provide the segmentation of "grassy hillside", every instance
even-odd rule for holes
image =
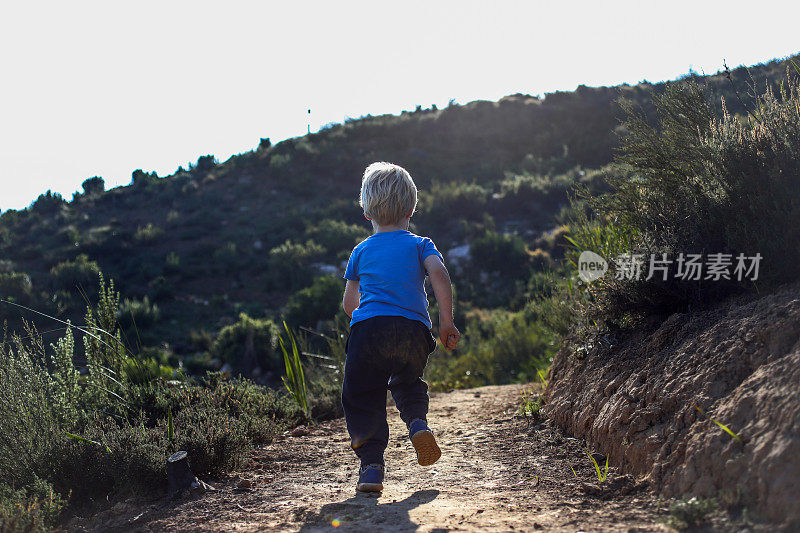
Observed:
[[[425,375],[433,387],[445,388],[535,379],[565,338],[559,357],[583,359],[611,347],[633,329],[746,290],[768,290],[797,278],[800,213],[800,67],[774,63],[743,70],[680,83],[576,90],[539,99],[524,95],[391,116],[366,117],[272,146],[265,138],[255,150],[219,163],[210,155],[166,178],[134,170],[130,186],[104,191],[102,178],[89,178],[70,202],[46,192],[27,209],[0,215],[0,317],[7,321],[0,358],[0,530],[41,530],[74,513],[92,513],[134,491],[164,489],[166,455],[178,449],[189,450],[196,473],[209,477],[239,466],[250,449],[297,423],[337,415],[346,322],[339,309],[343,264],[353,246],[370,233],[356,202],[361,170],[375,160],[390,160],[410,169],[422,191],[412,230],[431,236],[445,254],[456,285],[457,321],[464,340],[455,354],[434,354]],[[621,252],[664,254],[700,252],[764,254],[764,276],[757,282],[626,278],[607,275],[592,284],[579,282],[573,266],[579,250],[593,250],[612,260]],[[279,343],[305,364],[308,387],[295,386],[296,405],[285,392],[206,370],[228,369],[273,386],[285,369]],[[283,317],[297,331],[301,325],[319,330],[295,341],[277,325]],[[543,400],[528,396],[524,412],[535,412]]]
[[[611,163],[620,131],[619,98],[632,102],[654,120],[653,96],[664,92],[664,83],[591,88],[547,94],[543,99],[517,93],[495,102],[481,101],[392,115],[362,117],[274,145],[264,138],[258,148],[220,163],[212,156],[201,157],[196,164],[164,178],[136,169],[131,185],[104,191],[102,179],[90,178],[70,202],[46,192],[26,210],[4,212],[0,218],[0,297],[79,323],[87,301],[97,292],[97,271],[115,280],[124,297],[119,314],[127,344],[173,366],[182,365],[195,373],[227,362],[244,372],[269,371],[277,359],[272,322],[284,317],[293,325],[322,326],[338,314],[342,266],[354,244],[369,234],[356,202],[361,172],[371,161],[386,160],[408,167],[421,190],[419,211],[412,220],[412,231],[430,235],[445,254],[456,247],[463,259],[450,255],[459,305],[458,325],[467,332],[465,347],[529,317],[516,314],[546,286],[545,272],[557,267],[568,208],[567,191],[579,182],[595,192],[602,190],[602,168]],[[724,96],[732,113],[744,112],[723,73],[701,79],[716,96]],[[779,79],[787,65],[775,62],[749,69],[757,86]],[[258,354],[248,353],[241,341],[255,328],[272,339]],[[36,317],[4,303],[0,313],[12,330],[21,330],[20,316]],[[513,379],[521,363],[514,354],[507,370],[484,378],[491,381]],[[539,331],[528,348],[541,357],[549,339]],[[731,73],[742,93],[749,78],[742,68]],[[57,326],[36,318],[43,331]]]

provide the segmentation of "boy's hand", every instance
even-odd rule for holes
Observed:
[[[452,350],[456,348],[460,338],[460,333],[453,323],[448,324],[440,324],[439,331],[440,339],[445,349]]]
[[[439,333],[440,339],[445,349],[452,350],[456,348],[460,338],[460,333],[453,323],[453,301],[452,288],[449,274],[439,255],[429,255],[424,261],[424,266],[429,276],[439,308]]]

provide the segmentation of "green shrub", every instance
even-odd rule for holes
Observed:
[[[442,389],[478,386],[532,380],[537,374],[537,370],[548,367],[554,351],[553,334],[533,316],[525,312],[511,313],[500,309],[491,311],[477,311],[468,317],[461,343],[451,356],[441,353],[432,355],[426,374],[433,388]]]
[[[264,371],[280,372],[283,366],[283,361],[278,346],[278,328],[272,320],[253,318],[242,312],[237,322],[222,328],[211,346],[210,355],[230,364],[233,368],[245,373],[251,372],[254,368],[259,367]]]
[[[560,205],[568,202],[568,191],[575,181],[574,176],[564,174],[549,176],[522,174],[508,177],[500,183],[500,191],[498,195],[498,199],[502,209],[506,212],[522,213],[551,212]]]
[[[157,304],[150,303],[150,299],[146,296],[140,300],[125,298],[120,305],[117,314],[117,320],[120,326],[124,330],[131,331],[134,329],[144,328],[156,323],[160,314]]]
[[[80,254],[73,260],[64,261],[51,268],[50,272],[52,287],[57,290],[74,291],[80,288],[87,290],[95,287],[100,271],[98,264],[92,260],[85,254]]]
[[[175,292],[174,284],[168,280],[165,276],[159,276],[148,284],[152,298],[156,301],[162,301],[170,299],[174,296]]]
[[[294,290],[307,284],[312,278],[310,264],[324,253],[324,248],[312,240],[308,240],[305,244],[288,241],[270,250],[268,263],[269,271],[269,282],[271,287],[279,287],[283,290]]]
[[[169,252],[166,257],[164,269],[165,273],[174,274],[180,272],[180,257],[177,253],[173,252]]]
[[[369,233],[365,227],[353,224],[348,224],[342,221],[330,219],[325,219],[317,223],[306,228],[306,236],[323,247],[329,252],[339,252],[345,250],[349,251],[360,241],[369,236]]]
[[[583,195],[595,218],[578,222],[572,238],[579,244],[597,240],[608,243],[606,252],[624,251],[660,257],[665,252],[673,261],[666,282],[659,275],[650,280],[617,280],[610,277],[590,288],[595,303],[590,310],[600,320],[685,309],[687,305],[715,301],[723,296],[751,285],[747,279],[685,281],[676,278],[674,261],[679,253],[721,253],[750,256],[762,255],[758,286],[797,280],[800,248],[789,243],[800,242],[800,91],[796,77],[789,76],[777,96],[769,89],[757,98],[753,114],[744,117],[728,114],[723,101],[722,114],[717,116],[708,94],[693,80],[669,84],[664,94],[654,99],[659,125],[652,126],[645,115],[629,106],[619,170],[607,176],[613,192],[597,196]]]
[[[38,478],[24,489],[15,489],[0,483],[0,531],[7,532],[20,531],[31,532],[48,531],[51,525],[55,523],[60,513],[66,504],[66,500],[54,490],[51,484]]]
[[[0,299],[5,299],[23,305],[29,305],[31,301],[31,294],[32,286],[30,278],[27,274],[18,272],[5,272],[0,274]]]
[[[421,191],[418,217],[423,225],[434,226],[451,222],[454,214],[457,213],[459,218],[467,220],[481,220],[484,214],[489,193],[486,189],[475,183],[454,182],[446,183],[435,182],[429,191]]]
[[[160,238],[164,233],[161,228],[149,222],[146,226],[139,226],[134,236],[135,241],[142,243],[150,243]]]
[[[269,166],[274,169],[282,169],[290,164],[291,160],[290,154],[273,154],[270,158],[269,162]]]
[[[502,275],[512,277],[519,277],[528,270],[530,260],[524,240],[519,236],[511,234],[500,234],[493,232],[487,232],[482,236],[477,238],[470,244],[470,257],[473,268],[485,272],[498,272]]]
[[[666,522],[670,527],[680,530],[696,527],[706,522],[709,515],[713,513],[717,507],[716,501],[712,499],[700,499],[694,497],[687,499],[674,501],[670,506],[669,511],[670,515]]]
[[[74,364],[74,328],[69,326],[64,336],[48,348],[35,330],[29,328],[25,336],[14,335],[0,344],[0,465],[0,530],[50,530],[67,500],[72,511],[91,512],[134,491],[158,492],[166,488],[165,460],[171,452],[181,448],[189,452],[194,470],[198,475],[219,474],[240,464],[253,444],[269,442],[278,432],[305,419],[286,395],[243,381],[224,381],[217,373],[197,382],[174,385],[132,371],[163,363],[163,355],[135,361],[123,348],[115,324],[119,294],[100,277],[99,302],[86,310],[86,326],[81,329],[90,373],[81,378]],[[167,429],[168,412],[173,417],[174,438],[170,440]]]
[[[213,259],[218,266],[230,268],[236,266],[242,258],[241,252],[237,251],[237,245],[233,242],[227,242],[213,252]]]
[[[194,376],[203,375],[207,372],[217,370],[219,367],[208,352],[197,352],[185,357],[183,360],[183,365],[187,374]]]
[[[318,321],[333,318],[340,306],[343,292],[343,283],[340,278],[332,276],[320,276],[315,279],[312,285],[301,290],[291,296],[286,307],[286,319],[288,323],[294,326],[304,325],[314,327]]]
[[[192,347],[200,351],[206,352],[210,350],[214,340],[213,336],[209,332],[204,329],[196,330],[194,329],[189,332],[189,339]]]

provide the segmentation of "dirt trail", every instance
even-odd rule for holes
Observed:
[[[349,445],[343,419],[322,423],[305,436],[288,437],[252,452],[250,463],[241,471],[215,483],[218,490],[164,507],[155,501],[122,504],[91,521],[96,530],[147,531],[317,531],[343,531],[599,531],[666,531],[657,520],[664,512],[645,486],[610,469],[608,482],[601,487],[590,483],[597,481],[592,464],[576,439],[566,438],[546,421],[533,422],[515,416],[522,388],[514,384],[432,394],[429,419],[443,452],[442,460],[428,468],[418,466],[403,425],[393,405],[389,407],[390,433],[384,493],[379,496],[356,493],[357,463]]]

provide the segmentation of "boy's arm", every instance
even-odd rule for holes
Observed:
[[[360,298],[359,291],[359,281],[347,280],[342,303],[345,313],[352,318],[353,311],[358,307]]]
[[[441,259],[438,255],[430,255],[424,259],[424,266],[429,275],[439,309],[439,336],[445,348],[449,350],[455,349],[460,338],[460,334],[453,322],[453,302],[451,281],[447,270]]]

